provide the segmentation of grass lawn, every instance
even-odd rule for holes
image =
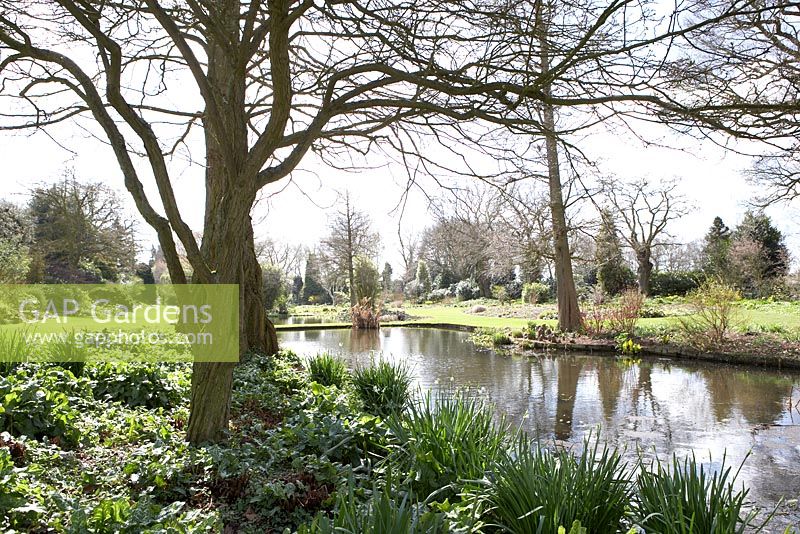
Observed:
[[[56,332],[85,331],[96,332],[105,330],[114,331],[120,330],[125,331],[141,331],[143,327],[143,321],[127,323],[111,321],[104,323],[98,323],[92,317],[84,316],[73,316],[65,320],[58,321],[53,319],[49,319],[43,322],[37,321],[26,324],[18,323],[4,324],[0,325],[0,332],[9,331],[23,331],[27,333],[40,332]],[[167,332],[175,332],[174,324],[164,321],[154,323],[146,323],[147,331],[155,330]]]
[[[518,329],[525,328],[530,321],[556,327],[557,321],[552,319],[542,320],[532,317],[501,317],[491,303],[486,303],[487,311],[479,314],[469,313],[471,306],[461,305],[408,305],[403,308],[413,318],[405,321],[382,323],[386,326],[400,326],[408,324],[442,324],[489,328],[505,328]],[[800,303],[768,303],[757,301],[743,301],[740,308],[736,326],[740,329],[765,328],[779,326],[787,330],[800,329]],[[314,314],[314,308],[318,308],[324,322],[315,324],[314,327],[336,326],[342,327],[350,324],[336,319],[325,320],[332,317],[331,307],[324,307],[303,306],[302,310],[303,314]],[[677,327],[679,319],[673,316],[659,318],[644,318],[639,320],[639,326],[646,328]],[[667,314],[681,306],[677,304],[659,304]],[[278,325],[277,330],[303,328],[303,325]],[[554,310],[555,306],[549,305]]]
[[[468,313],[470,307],[458,306],[407,306],[404,311],[417,318],[406,322],[411,323],[435,323],[452,324],[462,326],[468,326],[494,328],[525,328],[533,318],[495,317],[491,315],[491,308],[480,314]],[[544,321],[536,321],[554,325],[558,324],[554,319]]]

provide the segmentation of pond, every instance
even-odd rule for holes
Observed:
[[[270,319],[274,325],[288,325],[311,324],[319,324],[323,322],[323,318],[316,316],[307,316],[289,315],[287,316],[271,316]]]
[[[587,434],[600,432],[601,438],[626,449],[625,456],[632,460],[640,453],[668,460],[674,452],[681,457],[694,452],[699,460],[718,468],[724,454],[734,471],[750,451],[739,478],[751,489],[749,498],[760,505],[773,507],[782,498],[791,502],[782,506],[773,526],[800,524],[795,500],[800,494],[800,373],[652,358],[628,363],[607,355],[569,354],[531,358],[513,357],[475,347],[464,332],[413,328],[384,328],[379,331],[321,330],[278,332],[281,345],[305,356],[327,351],[342,356],[350,366],[366,365],[381,352],[388,359],[407,361],[417,383],[423,390],[443,387],[451,383],[478,387],[513,423],[522,425],[528,432],[541,438],[580,445]]]

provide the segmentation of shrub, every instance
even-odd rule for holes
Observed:
[[[121,402],[131,407],[142,406],[150,408],[169,407],[176,405],[182,397],[181,387],[169,377],[166,365],[155,364],[136,364],[116,362],[107,362],[87,367],[86,372],[92,380],[92,389],[96,399]]]
[[[502,303],[508,302],[509,297],[505,287],[502,285],[496,285],[492,287],[492,297]]]
[[[693,315],[681,319],[681,324],[684,332],[701,344],[703,340],[697,337],[698,333],[703,334],[712,345],[721,344],[734,323],[737,313],[737,304],[741,299],[741,295],[735,288],[719,280],[709,279],[696,290],[689,294],[688,302]]]
[[[436,491],[436,500],[457,499],[460,488],[483,478],[487,470],[494,468],[506,449],[507,429],[494,426],[494,412],[482,402],[463,393],[452,395],[442,392],[433,397],[430,391],[422,401],[412,404],[407,417],[393,417],[388,420],[389,427],[397,440],[397,444],[385,461],[395,473],[405,473],[408,478],[406,482],[415,494],[429,496]]]
[[[427,300],[434,302],[439,302],[447,298],[454,296],[453,292],[448,288],[440,288],[432,291],[426,296]]]
[[[346,384],[348,376],[348,371],[343,361],[326,353],[323,353],[309,359],[307,364],[309,375],[311,380],[326,386],[335,386],[341,388]]]
[[[503,286],[509,299],[514,300],[522,298],[523,283],[518,280],[513,280],[508,282]]]
[[[513,342],[509,335],[505,332],[500,331],[498,332],[494,332],[491,337],[493,346],[503,346],[512,344]]]
[[[706,275],[701,271],[670,271],[668,272],[656,272],[651,275],[650,284],[650,296],[684,296],[691,291],[699,287]]]
[[[376,364],[363,368],[356,368],[353,373],[352,380],[358,398],[362,401],[365,411],[374,415],[385,416],[400,413],[407,407],[411,399],[411,387],[412,381],[409,370],[405,364],[393,364],[385,360],[379,360]]]
[[[594,303],[587,312],[582,312],[582,328],[585,334],[590,337],[599,337],[606,334],[606,314],[605,310]]]
[[[466,280],[462,280],[457,283],[455,287],[455,293],[459,301],[471,300],[480,297],[480,290],[476,282],[471,279]]]
[[[630,476],[626,474],[619,455],[606,447],[600,448],[597,441],[592,444],[586,441],[584,453],[577,457],[566,451],[550,452],[522,441],[513,455],[498,466],[488,490],[488,499],[492,517],[501,527],[510,532],[528,532],[542,534],[559,534],[563,525],[573,525],[577,520],[589,532],[616,532],[620,530],[627,509],[634,496]]]
[[[366,299],[364,299],[351,308],[351,318],[353,328],[360,329],[377,329],[380,325],[380,316],[379,311]]]
[[[522,298],[524,303],[532,304],[543,303],[551,300],[551,288],[546,284],[535,282],[523,284],[522,291]]]
[[[739,471],[732,475],[730,467],[726,467],[724,458],[720,469],[710,476],[703,465],[698,466],[694,454],[681,462],[674,456],[671,470],[658,463],[652,471],[642,464],[637,483],[638,499],[633,511],[636,524],[647,532],[671,533],[736,534],[761,530],[766,523],[759,526],[754,523],[759,510],[752,510],[743,516],[745,501],[748,491],[735,492],[734,483]]]
[[[624,333],[633,334],[636,324],[640,317],[644,299],[643,295],[636,289],[628,289],[623,292],[615,303],[608,308],[607,315],[608,327],[611,332],[617,334]]]
[[[493,328],[479,328],[470,334],[469,338],[472,343],[480,347],[498,347],[512,344],[513,342],[510,335],[505,331]]]
[[[24,283],[30,268],[31,260],[28,247],[20,243],[15,239],[0,238],[0,284],[17,284]]]

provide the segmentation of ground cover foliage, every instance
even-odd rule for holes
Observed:
[[[378,360],[373,371],[344,372],[332,356],[303,359],[289,351],[274,357],[251,355],[236,369],[230,433],[225,443],[197,447],[186,442],[185,427],[188,416],[189,365],[133,363],[70,365],[18,364],[0,376],[0,529],[5,532],[160,532],[380,532],[387,533],[426,532],[632,532],[658,524],[658,532],[729,532],[758,529],[759,524],[745,507],[746,497],[729,470],[714,475],[693,459],[665,467],[626,464],[617,452],[589,439],[579,454],[540,445],[501,420],[475,391],[449,389],[433,393],[413,393],[407,368]],[[669,518],[659,508],[669,505]]]

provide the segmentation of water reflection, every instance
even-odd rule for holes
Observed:
[[[417,382],[424,390],[450,382],[482,388],[501,413],[539,437],[578,444],[590,433],[600,433],[602,438],[626,448],[630,460],[640,453],[668,458],[674,453],[681,455],[694,451],[700,460],[712,457],[716,466],[727,450],[728,463],[737,465],[752,448],[752,453],[742,472],[742,479],[751,489],[751,497],[763,504],[774,503],[781,497],[793,498],[800,493],[800,477],[795,466],[800,465],[800,419],[800,412],[790,407],[791,396],[800,401],[800,378],[797,374],[703,363],[649,359],[638,362],[623,362],[606,356],[568,355],[528,359],[503,356],[490,351],[476,349],[462,332],[425,329],[384,328],[379,331],[325,330],[279,333],[282,344],[304,355],[325,351],[339,353],[352,365],[366,364],[380,351],[388,358],[407,361]]]
[[[310,324],[320,324],[324,321],[321,317],[313,316],[302,316],[287,315],[283,316],[271,316],[270,320],[276,325]]]

